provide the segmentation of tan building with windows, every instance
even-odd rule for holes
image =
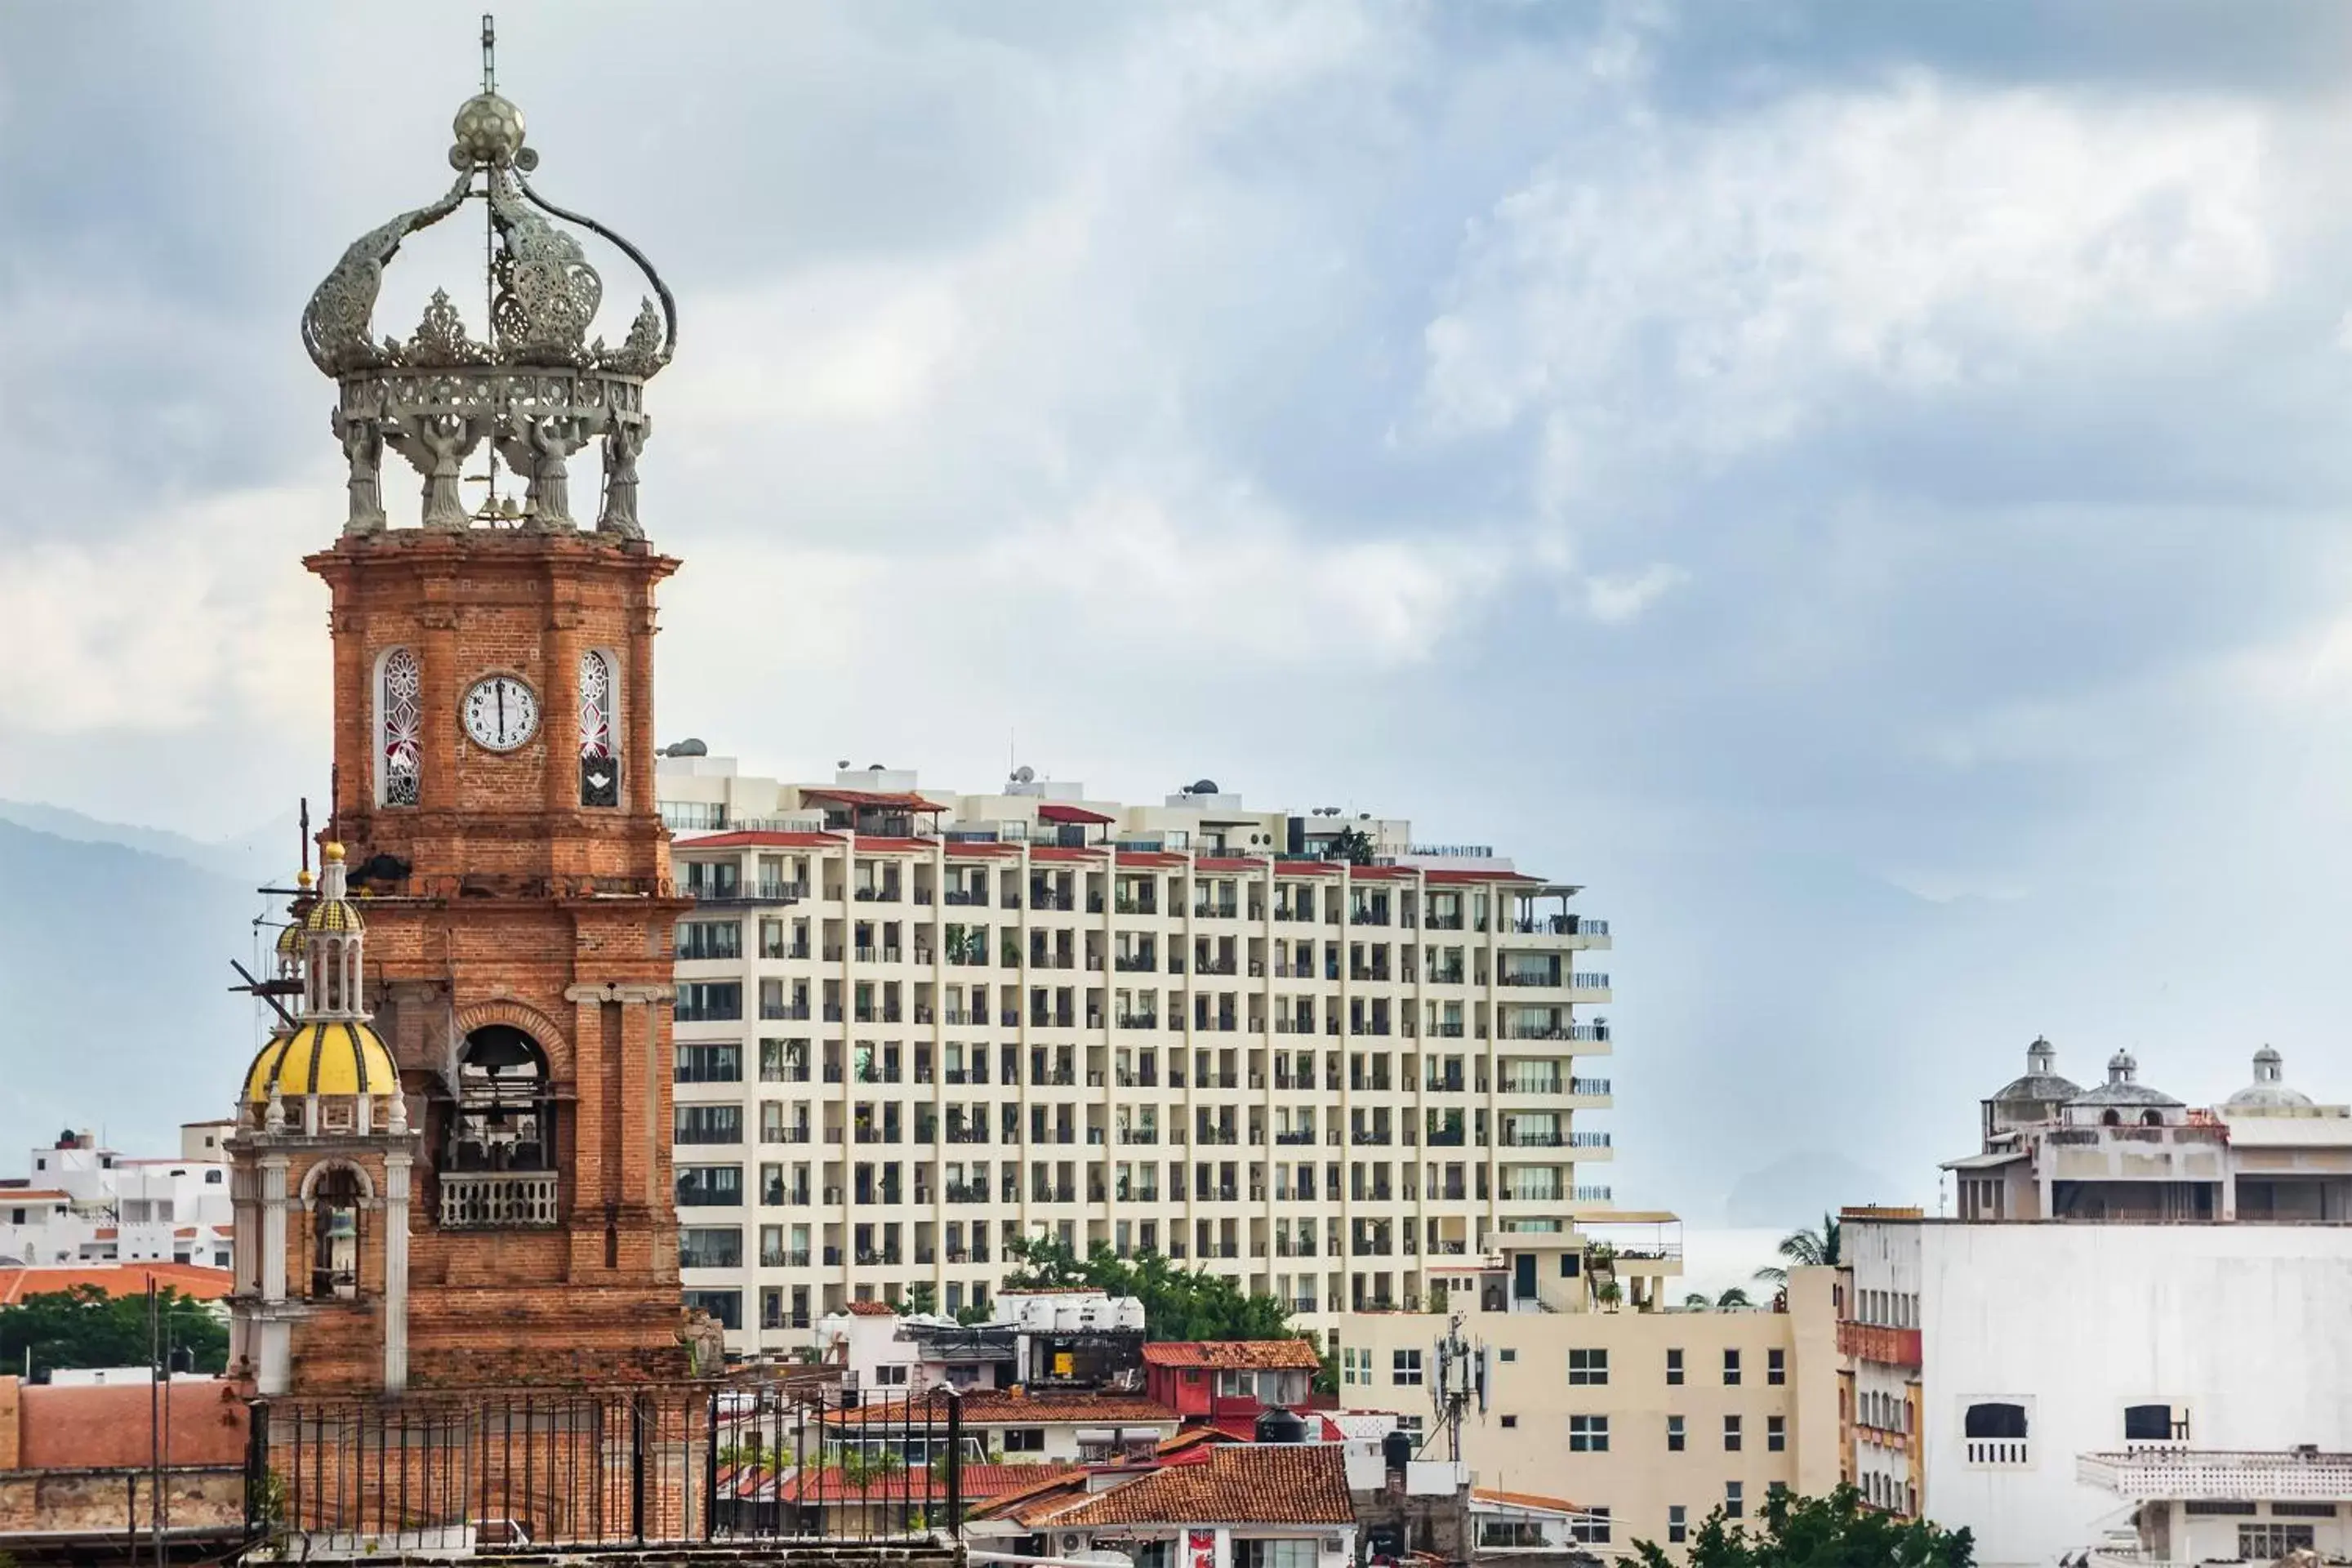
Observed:
[[[1570,911],[1577,889],[1523,873],[1483,846],[1414,847],[1405,823],[1249,809],[1207,780],[1155,805],[1123,805],[1016,775],[998,795],[929,795],[906,772],[845,771],[824,786],[743,778],[725,758],[665,756],[658,782],[681,886],[698,904],[677,926],[674,1148],[688,1298],[728,1324],[730,1349],[752,1354],[799,1348],[814,1318],[856,1300],[900,1300],[925,1285],[949,1311],[983,1300],[996,1288],[1009,1238],[1040,1234],[1206,1265],[1293,1306],[1302,1327],[1328,1331],[1349,1308],[1420,1306],[1441,1266],[1483,1256],[1509,1233],[1558,1235],[1611,1205],[1588,1167],[1610,1158],[1609,1137],[1579,1118],[1610,1104],[1608,1080],[1580,1077],[1580,1058],[1609,1054],[1608,976],[1578,966],[1610,943],[1606,924]]]
[[[1343,1408],[1391,1410],[1419,1422],[1428,1457],[1447,1458],[1437,1345],[1454,1331],[1470,1351],[1469,1397],[1461,1425],[1461,1457],[1479,1486],[1570,1497],[1585,1514],[1577,1533],[1588,1549],[1630,1558],[1636,1539],[1680,1547],[1716,1508],[1749,1519],[1772,1488],[1822,1493],[1838,1483],[1840,1426],[1834,1269],[1793,1270],[1785,1310],[1610,1310],[1596,1303],[1596,1285],[1627,1266],[1622,1250],[1583,1237],[1564,1247],[1547,1238],[1528,1249],[1507,1237],[1496,1258],[1464,1270],[1471,1288],[1445,1292],[1446,1311],[1350,1314],[1339,1320]],[[1519,1293],[1531,1272],[1538,1289]]]

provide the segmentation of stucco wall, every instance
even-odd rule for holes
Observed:
[[[1940,1522],[1971,1528],[1982,1568],[2051,1562],[2130,1521],[2131,1506],[2075,1479],[2076,1454],[2123,1447],[2125,1405],[2158,1400],[2188,1407],[2192,1447],[2277,1450],[2305,1442],[2340,1451],[2352,1444],[2352,1229],[2326,1226],[1924,1224],[1919,1226],[1927,1511]],[[1987,1397],[2024,1404],[2030,1415],[2028,1462],[2004,1469],[1968,1464],[1962,1433],[1966,1406]],[[1867,1269],[1857,1251],[1857,1285]]]

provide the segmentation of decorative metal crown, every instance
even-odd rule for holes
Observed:
[[[572,529],[567,459],[593,438],[604,440],[604,489],[595,525],[600,532],[640,539],[635,462],[652,426],[643,409],[643,384],[670,362],[677,337],[675,299],[640,251],[601,223],[548,204],[528,183],[539,154],[526,144],[522,111],[495,91],[490,18],[484,17],[485,89],[458,109],[449,156],[458,178],[436,203],[400,215],[354,241],[310,300],[300,325],[312,361],[341,386],[331,426],[350,465],[348,534],[373,533],[390,526],[380,498],[380,455],[387,443],[423,475],[422,527],[458,531],[479,525]],[[488,341],[474,340],[446,292],[437,289],[411,335],[376,339],[373,314],[386,267],[408,236],[433,226],[475,197],[487,204],[492,235]],[[651,289],[620,344],[587,339],[604,290],[578,238],[549,219],[577,225],[612,243],[643,270]],[[490,499],[470,511],[459,494],[464,462],[484,441],[529,485],[522,501],[499,498],[495,458],[489,473]]]

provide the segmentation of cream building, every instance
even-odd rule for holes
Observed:
[[[1772,1489],[1823,1493],[1838,1483],[1841,1431],[1835,1269],[1794,1269],[1782,1309],[1700,1310],[1612,1308],[1606,1281],[1644,1260],[1625,1256],[1640,1248],[1601,1242],[1581,1223],[1574,1239],[1501,1237],[1498,1256],[1458,1273],[1462,1287],[1444,1293],[1446,1312],[1353,1314],[1340,1320],[1342,1407],[1392,1410],[1420,1427],[1426,1455],[1449,1458],[1439,1342],[1456,1336],[1469,1350],[1468,1395],[1460,1422],[1460,1456],[1478,1486],[1568,1498],[1580,1510],[1576,1533],[1587,1550],[1628,1559],[1641,1539],[1676,1550],[1716,1509],[1750,1521]]]
[[[898,1300],[925,1284],[947,1311],[987,1300],[1012,1237],[1040,1235],[1204,1265],[1293,1305],[1301,1326],[1328,1331],[1351,1307],[1420,1307],[1443,1265],[1484,1256],[1506,1235],[1565,1235],[1581,1217],[1609,1215],[1608,1136],[1579,1116],[1610,1105],[1608,1080],[1580,1076],[1586,1058],[1609,1055],[1608,976],[1579,967],[1610,944],[1606,924],[1571,911],[1576,888],[1523,873],[1483,846],[1416,847],[1404,822],[1254,810],[1206,780],[1156,805],[1112,804],[1017,774],[995,795],[929,795],[909,773],[846,769],[827,785],[751,779],[700,753],[664,758],[659,788],[679,878],[701,906],[677,927],[675,1148],[686,1289],[746,1354],[800,1348],[814,1318],[859,1300]],[[1364,864],[1325,854],[1346,833]]]

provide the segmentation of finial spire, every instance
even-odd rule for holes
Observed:
[[[495,59],[496,33],[494,14],[485,13],[482,17],[481,43],[483,62],[481,92],[488,94],[496,93]]]

